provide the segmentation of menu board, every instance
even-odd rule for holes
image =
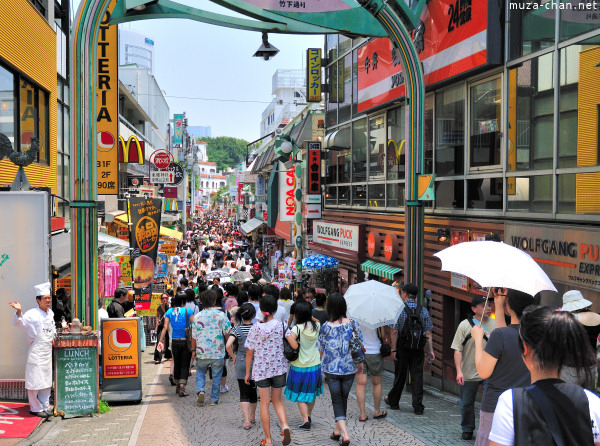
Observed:
[[[97,346],[90,347],[75,347],[55,348],[55,402],[55,413],[60,415],[64,418],[70,418],[80,416],[90,415],[98,412],[98,369]]]

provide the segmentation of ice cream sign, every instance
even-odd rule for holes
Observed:
[[[334,247],[358,252],[359,248],[359,225],[343,225],[321,221],[315,221],[313,228],[313,243],[317,243]]]

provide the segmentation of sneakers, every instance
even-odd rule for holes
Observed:
[[[303,424],[298,425],[298,428],[304,430],[310,430],[311,426],[311,422],[312,421],[308,420],[302,423]]]
[[[203,391],[199,392],[198,391],[197,398],[197,403],[201,405],[203,405],[205,402],[205,392]]]
[[[210,406],[215,406],[219,404],[219,403],[218,399],[217,401],[211,401],[209,405]]]
[[[220,393],[225,393],[229,392],[229,389],[227,385],[225,383],[225,385],[220,387]]]

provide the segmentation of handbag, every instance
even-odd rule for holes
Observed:
[[[291,362],[297,360],[299,356],[300,340],[300,331],[298,331],[298,339],[297,337],[298,348],[293,349],[288,341],[285,336],[285,327],[282,321],[283,337],[284,355],[287,360]]]
[[[187,308],[185,308],[185,317],[186,321],[185,336],[187,347],[190,352],[193,352],[192,343],[192,326],[187,315]]]
[[[363,345],[356,331],[353,319],[351,323],[352,327],[352,333],[349,342],[349,346],[351,354],[354,364],[358,364],[364,361],[365,357],[364,354],[366,350]]]
[[[384,343],[383,340],[383,336],[380,335],[380,329],[382,327],[377,328],[377,335],[379,339],[381,344],[380,351],[380,355],[385,358],[386,357],[391,355],[392,351],[391,347],[389,343]]]

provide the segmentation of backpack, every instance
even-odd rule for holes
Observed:
[[[410,308],[406,304],[403,310],[407,316],[401,333],[399,337],[399,346],[406,350],[416,351],[421,350],[424,348],[426,341],[426,336],[424,335],[423,324],[420,317],[422,307],[419,303],[415,309]]]
[[[466,344],[471,338],[472,337],[470,331],[465,338],[462,344],[463,347],[463,349]],[[468,316],[467,319],[472,327],[476,325],[475,324],[473,321],[473,317],[472,316]],[[487,342],[488,340],[488,336],[484,333],[483,339]]]

